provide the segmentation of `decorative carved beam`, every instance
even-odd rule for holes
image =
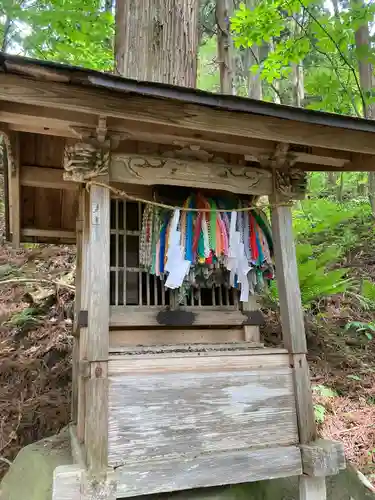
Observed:
[[[212,163],[190,159],[172,158],[159,156],[116,153],[112,155],[110,170],[110,181],[117,182],[148,185],[160,184],[222,190],[240,194],[254,194],[265,195],[273,193],[272,175],[270,171],[263,169],[245,166],[221,163]]]

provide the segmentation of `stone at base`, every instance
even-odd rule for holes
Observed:
[[[61,433],[52,437],[27,446],[20,451],[9,470],[2,480],[0,487],[0,500],[52,500],[52,489],[53,473],[56,467],[63,465],[67,465],[72,463],[72,458],[70,448],[70,437],[68,429],[64,429]]]
[[[0,500],[52,500],[52,484],[54,471],[58,466],[72,465],[72,459],[70,449],[70,438],[69,431],[65,430],[58,435],[26,447],[20,452],[1,483]],[[210,489],[134,497],[130,500],[298,500],[298,493],[297,478],[272,480],[229,487],[210,488]],[[375,500],[375,495],[368,490],[359,479],[356,470],[348,464],[347,469],[334,476],[327,478],[327,500]],[[67,472],[73,468],[66,467]],[[82,498],[78,500],[88,500]]]

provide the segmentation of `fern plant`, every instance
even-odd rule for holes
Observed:
[[[304,307],[309,308],[314,302],[326,297],[347,291],[353,282],[352,279],[346,278],[347,270],[342,268],[331,270],[327,268],[328,264],[337,261],[340,255],[340,250],[333,246],[326,249],[315,257],[313,247],[308,244],[297,245],[296,252],[302,303]],[[276,284],[272,283],[270,290],[270,295],[273,300],[277,301],[278,297]]]

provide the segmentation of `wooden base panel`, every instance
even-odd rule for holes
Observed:
[[[245,339],[244,329],[240,328],[232,329],[228,328],[224,329],[189,329],[185,328],[177,329],[152,328],[152,329],[137,330],[133,329],[129,330],[118,330],[110,331],[109,339],[110,349],[115,349],[116,347],[135,346],[165,345],[178,344],[220,343],[235,342],[243,342]],[[248,326],[249,329],[257,329],[257,327]]]
[[[191,458],[154,461],[146,462],[137,461],[127,464],[115,471],[118,481],[118,498],[126,498],[140,495],[176,491],[195,488],[250,482],[274,478],[295,476],[301,474],[301,462],[300,453],[297,447],[281,447],[256,450],[244,450],[221,454],[209,454]]]

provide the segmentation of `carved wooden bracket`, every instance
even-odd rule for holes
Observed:
[[[80,140],[75,144],[66,146],[64,154],[64,180],[79,182],[85,182],[96,177],[108,175],[111,156],[111,151],[116,148],[122,139],[124,134],[114,133],[108,133],[106,118],[101,116],[98,118],[98,124],[96,128],[72,127],[71,128]]]
[[[285,198],[293,199],[291,198],[299,199],[303,198],[305,194],[307,186],[307,173],[299,169],[291,167],[287,170],[274,169],[275,182],[275,186],[276,194],[280,194]]]

